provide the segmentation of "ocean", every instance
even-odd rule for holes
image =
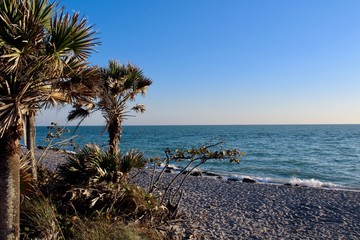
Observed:
[[[216,143],[220,141],[224,143],[216,149],[237,149],[246,153],[239,164],[222,161],[210,161],[201,166],[202,170],[214,172],[229,177],[241,179],[245,177],[252,178],[262,183],[279,184],[288,183],[316,187],[360,190],[360,125],[255,125],[221,126],[124,126],[120,147],[122,152],[132,149],[137,149],[143,151],[146,157],[165,157],[164,150],[168,148],[173,149],[187,149]],[[103,126],[82,126],[74,133],[75,127],[67,127],[73,132],[64,134],[63,139],[76,135],[75,142],[81,146],[87,143],[95,143],[103,147],[107,146],[108,138]],[[47,145],[45,138],[49,130],[47,127],[37,127],[37,145]]]

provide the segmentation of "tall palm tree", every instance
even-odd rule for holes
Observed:
[[[37,162],[35,156],[35,133],[36,135],[35,123],[36,109],[64,106],[64,104],[92,104],[93,99],[97,96],[97,88],[99,85],[100,76],[98,67],[89,67],[85,68],[82,66],[75,66],[70,69],[70,74],[63,73],[62,76],[67,81],[60,81],[55,84],[49,89],[48,96],[42,104],[39,104],[27,113],[25,117],[25,122],[24,141],[29,152],[29,156],[31,160],[32,177],[35,183],[37,180]]]
[[[90,107],[86,107],[78,105],[70,113],[67,120],[72,120],[76,118],[83,118],[89,116],[94,111],[101,111],[106,121],[106,125],[109,135],[109,152],[116,155],[119,151],[119,145],[122,133],[122,123],[129,115],[129,111],[141,112],[142,114],[145,110],[145,105],[137,104],[128,110],[127,103],[134,100],[138,94],[145,95],[148,88],[152,83],[152,82],[149,78],[145,76],[140,68],[131,64],[123,65],[114,60],[110,60],[107,68],[102,68],[102,84],[100,88],[100,92],[96,103]]]
[[[38,110],[59,88],[53,88],[60,82],[67,82],[70,76],[80,70],[70,71],[75,66],[82,66],[86,68],[87,64],[84,62],[92,51],[96,44],[93,27],[88,25],[87,21],[76,13],[70,16],[62,11],[58,11],[54,2],[50,3],[46,0],[1,0],[0,5],[0,190],[0,239],[19,239],[19,213],[20,203],[19,184],[20,138],[23,134],[25,117],[29,112]]]

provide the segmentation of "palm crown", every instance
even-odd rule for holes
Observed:
[[[56,5],[45,0],[1,0],[0,5],[0,150],[0,167],[1,171],[0,178],[0,239],[19,239],[19,223],[20,191],[19,177],[20,167],[19,163],[20,153],[19,139],[22,135],[21,131],[24,127],[25,116],[41,108],[48,100],[52,105],[56,100],[63,101],[82,99],[76,91],[67,91],[79,86],[86,86],[80,79],[89,78],[91,74],[99,71],[90,69],[85,61],[96,45],[95,31],[92,30],[92,26],[88,26],[86,19],[82,18],[76,13],[71,16],[61,11],[56,11]]]
[[[102,68],[103,78],[102,76],[103,81],[102,90],[100,93],[100,99],[98,103],[98,106],[101,111],[106,119],[111,119],[116,116],[122,120],[126,116],[126,103],[129,101],[134,101],[137,94],[145,95],[147,91],[148,86],[150,86],[152,82],[149,78],[145,77],[141,69],[131,64],[123,65],[115,61],[110,60],[108,68]],[[132,109],[136,111],[142,112],[146,111],[145,110],[144,106],[137,104]]]
[[[148,88],[152,83],[152,82],[149,78],[145,76],[140,68],[131,64],[123,65],[114,60],[110,60],[107,68],[101,68],[101,76],[102,84],[101,84],[97,102],[93,105],[86,107],[79,105],[75,106],[76,108],[70,112],[68,119],[72,120],[76,118],[84,118],[91,114],[94,111],[101,111],[106,121],[106,126],[109,132],[110,152],[114,153],[118,153],[118,146],[121,136],[122,122],[128,115],[131,110],[143,113],[145,110],[145,105],[137,104],[129,110],[127,105],[129,101],[134,101],[137,94],[145,95]]]
[[[9,0],[0,2],[0,65],[0,136],[4,133],[12,123],[20,123],[24,115],[29,111],[41,108],[48,100],[55,101],[57,95],[59,100],[74,99],[74,93],[61,98],[59,94],[64,89],[65,83],[81,73],[95,73],[87,69],[87,65],[84,61],[89,55],[97,43],[92,26],[88,26],[86,19],[80,18],[78,12],[71,16],[62,12],[55,14],[55,5],[44,0],[23,1],[15,0]]]

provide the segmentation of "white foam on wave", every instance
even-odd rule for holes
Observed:
[[[276,179],[268,177],[257,177],[259,178],[255,178],[257,182],[262,183],[277,184],[284,184],[287,182],[284,180]]]
[[[257,181],[255,182],[262,183],[270,183],[281,184],[286,183],[285,181],[277,180],[273,179],[275,178],[265,177],[258,177],[249,175],[245,175],[231,174],[222,173],[221,175],[230,177],[231,178],[240,180],[240,181],[244,179],[252,179]]]
[[[250,175],[244,175],[225,172],[214,172],[210,172],[212,173],[219,174],[223,180],[232,179],[236,179],[241,182],[244,179],[254,179],[257,183],[266,184],[272,184],[279,185],[290,184],[294,186],[298,186],[318,188],[341,190],[360,191],[360,189],[341,185],[328,182],[323,182],[317,179],[311,178],[313,179],[301,179],[296,177],[288,178],[284,178],[262,177]],[[169,167],[173,167],[174,173],[178,173],[182,168],[178,166],[170,164]],[[195,168],[192,172],[203,172],[204,170],[200,168]],[[156,169],[161,170],[166,165],[161,163],[161,166]],[[203,176],[207,177],[206,174]]]
[[[225,174],[220,174],[226,177],[228,177],[232,179],[236,179],[241,180],[245,178],[247,178],[254,179],[254,178],[250,176],[244,175],[230,174],[231,175]]]
[[[179,172],[183,170],[183,166],[181,166],[173,164],[169,164],[167,167],[168,169],[172,169],[175,173]],[[191,167],[185,170],[189,171],[192,170],[192,172],[204,172],[203,168],[197,167],[193,169]],[[162,170],[165,166],[166,167],[166,163],[161,163],[161,164],[156,166],[157,171],[158,170]],[[146,165],[150,168],[152,168],[154,165],[154,163],[149,163]]]
[[[242,175],[232,174],[229,177],[239,179],[240,181],[245,178],[252,179],[256,180],[256,182],[266,184],[288,184],[300,186],[310,187],[321,188],[342,189],[347,189],[347,188],[341,185],[336,184],[328,182],[323,182],[319,180],[315,179],[302,179],[294,177],[290,179],[285,179],[287,178],[280,179],[268,177],[258,177],[246,175]]]
[[[295,185],[311,187],[326,188],[338,188],[342,186],[336,184],[330,183],[326,183],[319,181],[321,180],[313,179],[307,179],[291,178],[290,180],[290,184]]]

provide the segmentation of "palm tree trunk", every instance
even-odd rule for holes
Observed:
[[[109,135],[109,150],[111,154],[115,154],[119,153],[120,149],[119,148],[119,144],[121,139],[122,129],[121,125],[121,121],[117,120],[114,120],[109,123],[108,131]]]
[[[27,134],[26,142],[27,140],[26,145],[28,150],[30,154],[31,164],[32,168],[32,174],[33,180],[37,181],[37,165],[35,155],[35,139],[36,135],[35,126],[35,113],[34,111],[30,111],[26,119],[26,136]]]
[[[19,239],[20,233],[19,227],[20,223],[20,152],[21,154],[20,145],[20,135],[18,130],[16,127],[12,127],[5,132],[2,138],[0,138],[0,239]]]
[[[35,113],[34,111],[30,111],[28,115],[26,117],[26,144],[28,151],[30,154],[31,163],[32,175],[34,181],[36,182],[37,180],[37,165],[35,155],[35,138],[36,134],[35,127]]]

